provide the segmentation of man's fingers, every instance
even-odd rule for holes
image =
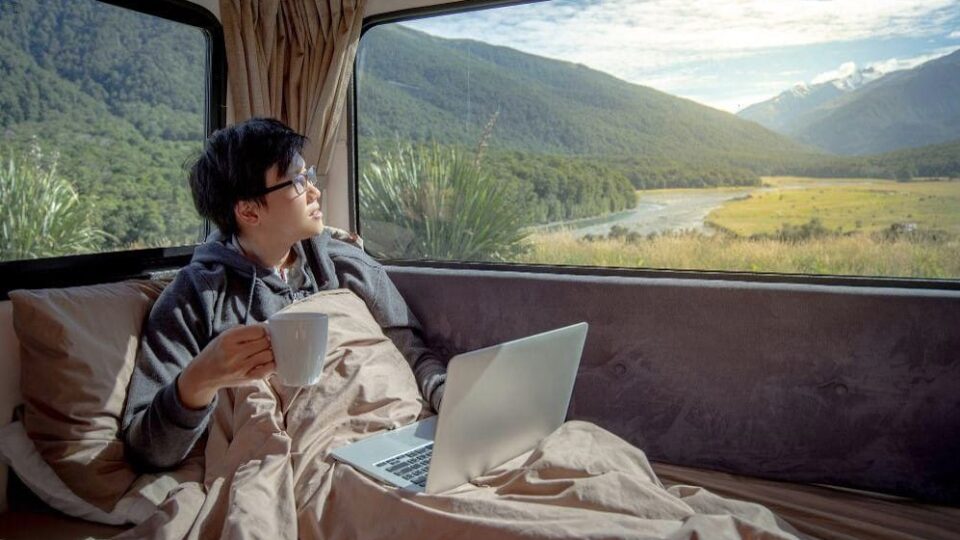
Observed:
[[[244,343],[252,341],[256,341],[264,338],[269,339],[266,325],[261,323],[256,324],[242,325],[231,328],[223,334],[228,336],[230,340],[236,343]]]
[[[256,366],[246,373],[247,377],[251,379],[263,379],[275,371],[276,367],[275,362],[272,361]]]
[[[236,350],[236,355],[242,358],[245,358],[253,356],[265,350],[271,350],[271,342],[265,337],[262,338],[249,341],[239,344]]]
[[[262,350],[245,358],[238,367],[244,372],[246,372],[255,367],[266,363],[270,363],[274,361],[273,351],[269,349]]]

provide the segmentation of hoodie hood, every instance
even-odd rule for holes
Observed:
[[[206,241],[195,249],[190,264],[198,264],[205,267],[220,266],[226,267],[230,272],[242,277],[261,280],[273,290],[279,293],[290,288],[272,269],[261,266],[247,258],[229,246],[230,238],[219,231],[215,230],[207,237]],[[325,231],[309,240],[314,243],[314,248],[320,251],[330,238],[329,232]],[[293,246],[297,253],[298,258],[304,261],[305,266],[313,272],[314,268],[309,265],[302,246],[298,243]],[[324,281],[320,275],[319,282]]]
[[[244,302],[237,321],[246,324],[265,319],[286,305],[304,295],[304,291],[294,291],[273,269],[264,267],[245,257],[229,245],[231,238],[216,230],[209,235],[204,243],[196,247],[189,268],[191,273],[201,274],[204,281],[218,290],[230,289],[236,292],[238,287],[242,287]],[[324,283],[323,276],[314,276],[315,268],[309,262],[300,243],[293,245],[298,257],[304,262],[304,270],[308,278],[309,292],[315,292],[320,289],[316,283]],[[329,232],[324,232],[310,240],[314,245],[314,249],[322,249],[329,239]]]

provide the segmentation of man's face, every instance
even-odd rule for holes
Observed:
[[[320,207],[321,191],[308,182],[302,182],[304,191],[299,194],[296,185],[291,184],[265,195],[266,204],[260,208],[261,230],[272,238],[289,245],[320,233],[324,229],[323,217]],[[267,170],[265,187],[269,188],[295,179],[299,174],[306,172],[306,165],[303,157],[296,153],[287,171],[281,172],[276,164]]]

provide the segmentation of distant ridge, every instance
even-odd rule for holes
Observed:
[[[911,69],[892,72],[847,91],[832,82],[809,87],[807,92],[799,95],[791,90],[771,100],[748,107],[738,114],[742,118],[750,119],[786,135],[829,152],[844,155],[867,155],[938,144],[960,139],[960,49],[950,54],[927,62]]]
[[[729,156],[805,154],[811,149],[737,116],[643,86],[632,84],[581,65],[544,58],[511,49],[468,40],[442,39],[398,25],[376,27],[363,37],[358,65],[360,129],[361,136],[386,137],[398,136],[418,140],[432,139],[469,145],[475,142],[483,125],[496,110],[499,114],[491,145],[518,150],[569,155],[648,157],[661,160],[726,160]]]

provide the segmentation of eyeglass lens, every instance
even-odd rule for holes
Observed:
[[[307,184],[310,184],[322,191],[326,187],[325,182],[321,182],[316,173],[315,166],[311,166],[305,173],[298,174],[294,179],[293,183],[298,194],[303,194],[307,189]]]

